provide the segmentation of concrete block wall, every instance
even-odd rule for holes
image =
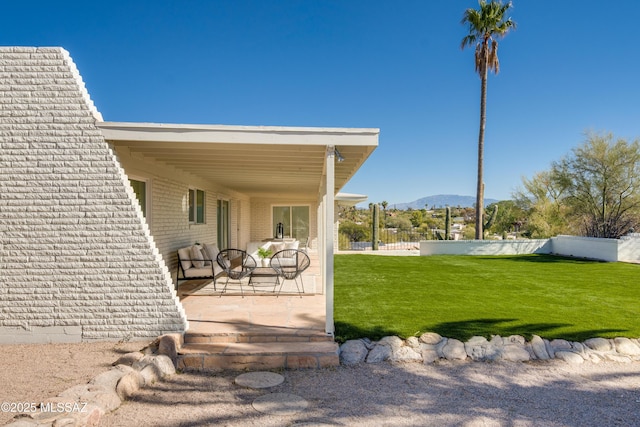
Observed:
[[[476,241],[420,241],[420,255],[426,256],[443,254],[456,255],[501,255],[548,254],[606,261],[611,262],[621,261],[634,262],[640,261],[640,236],[627,236],[621,239],[609,239],[575,236],[561,235],[548,239],[526,240],[506,240],[492,241],[488,240]]]
[[[188,214],[188,198],[189,186],[188,182],[182,182],[156,174],[151,177],[152,189],[152,196],[153,216],[151,224],[151,233],[156,241],[159,249],[171,271],[174,278],[177,270],[177,249],[192,245],[197,242],[213,244],[217,242],[216,221],[216,194],[203,186],[197,188],[204,190],[206,195],[206,202],[205,206],[206,218],[206,224],[190,224]],[[163,170],[157,167],[157,171]]]
[[[272,213],[271,210],[271,204],[269,201],[256,199],[252,199],[251,204],[251,230],[250,241],[260,241],[266,238],[275,236],[271,224]]]
[[[640,233],[636,233],[624,237],[619,241],[618,258],[619,261],[625,261],[640,262]]]
[[[170,267],[175,267],[170,262],[171,256],[176,257],[174,252],[178,249],[198,242],[203,243],[214,243],[216,238],[215,229],[215,219],[216,205],[215,198],[207,194],[206,202],[207,224],[189,224],[187,203],[189,187],[188,183],[178,181],[174,179],[154,173],[144,175],[148,177],[152,190],[151,195],[152,217],[150,221],[151,232],[161,253],[165,256],[165,260]],[[118,157],[123,160],[122,156]]]
[[[548,254],[552,252],[552,245],[550,239],[537,239],[533,240],[485,240],[443,241],[429,240],[420,242],[420,255],[440,255],[444,254],[451,255],[463,254],[468,255],[517,255],[538,253],[539,254]]]
[[[182,171],[146,158],[132,157],[127,149],[118,147],[117,151],[119,161],[127,174],[145,180],[151,188],[151,195],[150,230],[158,249],[170,271],[174,282],[177,272],[177,250],[191,245],[197,242],[213,244],[217,243],[217,203],[218,199],[230,200],[230,215],[232,220],[231,229],[232,241],[241,237],[235,237],[237,224],[233,219],[239,208],[242,213],[243,206],[249,202],[239,199],[240,195],[227,190],[216,187],[209,183]],[[205,191],[205,212],[206,222],[202,224],[190,224],[188,216],[188,194],[190,187]],[[240,225],[240,230],[245,226]]]
[[[0,343],[108,340],[155,337],[169,332],[183,332],[188,327],[185,313],[176,297],[169,272],[146,226],[126,176],[95,124],[101,117],[91,102],[77,70],[68,53],[60,48],[14,48],[0,47]]]
[[[252,240],[250,240],[251,230],[251,204],[249,200],[239,200],[237,204],[238,208],[238,235],[239,245],[241,249],[246,249],[246,244]]]
[[[551,239],[552,243],[552,252],[559,255],[590,259],[594,259],[612,262],[618,261],[618,246],[619,240],[615,239],[611,239],[587,237],[576,236],[560,235]]]

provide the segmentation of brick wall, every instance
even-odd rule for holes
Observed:
[[[177,271],[177,250],[197,243],[217,244],[217,200],[228,200],[230,207],[230,247],[245,248],[248,241],[250,222],[250,212],[248,198],[236,192],[216,185],[188,173],[150,159],[131,156],[127,148],[117,147],[117,153],[119,162],[128,176],[145,180],[151,189],[150,231],[158,249],[170,271],[174,282]],[[205,214],[206,220],[204,224],[190,224],[188,216],[188,192],[190,188],[205,191]]]
[[[94,123],[102,119],[91,102],[74,64],[66,51],[59,48],[4,48],[0,49],[0,342],[43,342],[154,337],[164,333],[185,331],[187,325],[186,316],[174,293],[170,274],[146,226],[125,174]],[[158,216],[153,226],[163,227],[172,220]]]

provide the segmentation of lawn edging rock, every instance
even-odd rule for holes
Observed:
[[[142,350],[124,354],[114,363],[112,368],[97,375],[86,384],[73,386],[63,391],[56,396],[45,400],[40,405],[47,405],[31,412],[19,414],[5,426],[9,427],[62,426],[98,426],[103,415],[117,409],[122,403],[142,388],[176,373],[169,342],[175,342],[178,346],[182,339],[181,334],[168,334],[161,337],[149,346]]]
[[[456,339],[443,337],[436,333],[429,332],[417,337],[409,337],[406,341],[394,335],[385,337],[376,342],[366,338],[347,341],[340,346],[340,364],[351,367],[360,363],[379,363],[385,361],[396,363],[422,362],[426,365],[440,360],[459,361],[468,360],[482,362],[495,362],[502,361],[521,362],[557,359],[572,364],[580,364],[585,362],[598,363],[604,361],[627,363],[640,360],[640,343],[638,339],[622,338],[607,339],[603,338],[591,338],[582,343],[558,339],[548,340],[534,334],[528,343],[524,337],[517,335],[506,337],[495,335],[489,340],[480,336],[475,336],[463,343]]]

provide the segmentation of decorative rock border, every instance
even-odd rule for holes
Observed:
[[[74,386],[49,399],[42,402],[48,408],[38,408],[38,412],[19,414],[7,426],[15,427],[56,426],[98,426],[103,415],[116,409],[127,399],[140,389],[177,372],[172,358],[164,354],[151,354],[156,348],[154,344],[146,349],[150,354],[139,351],[125,354],[113,363],[113,368],[96,376],[86,384]],[[161,344],[164,337],[160,337]]]
[[[451,338],[445,338],[436,333],[426,333],[418,337],[410,337],[404,340],[396,336],[387,336],[376,342],[367,338],[347,341],[340,346],[340,364],[349,366],[361,363],[379,363],[385,361],[400,363],[409,362],[429,364],[441,359],[460,361],[470,359],[474,361],[494,362],[503,360],[517,362],[557,359],[573,364],[607,361],[629,363],[640,360],[640,340],[621,337],[612,339],[592,338],[581,343],[558,339],[550,341],[534,335],[529,343],[522,336],[514,335],[505,338],[495,335],[489,341],[484,337],[475,336],[464,342]],[[14,427],[73,426],[97,426],[103,414],[118,408],[122,402],[144,387],[175,373],[176,354],[183,337],[179,334],[168,334],[162,336],[143,351],[126,353],[113,363],[113,368],[96,376],[87,384],[74,386],[43,402],[54,410],[20,414],[6,426]],[[267,405],[259,410],[269,411],[272,405],[286,403],[279,411],[299,411],[304,409],[306,402],[297,396],[278,396],[277,402],[258,400],[257,405]]]
[[[387,361],[402,363],[407,362],[420,362],[427,364],[443,359],[454,361],[460,361],[470,359],[474,361],[490,362],[503,361],[524,362],[534,360],[542,360],[559,359],[572,364],[588,362],[597,363],[604,361],[627,363],[640,360],[640,340],[621,337],[612,339],[598,338],[591,338],[582,343],[558,339],[550,341],[534,335],[529,343],[524,337],[516,335],[507,337],[493,336],[488,341],[485,337],[475,336],[464,342],[451,338],[445,338],[436,333],[426,333],[418,337],[409,337],[406,341],[396,336],[387,336],[376,342],[367,339],[349,340],[340,346],[340,363],[349,366],[361,363],[376,363]]]

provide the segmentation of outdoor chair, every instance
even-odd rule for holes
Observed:
[[[237,249],[225,249],[220,251],[217,256],[216,261],[223,270],[227,277],[227,279],[221,294],[225,292],[228,286],[229,280],[237,280],[240,287],[241,295],[244,296],[242,284],[242,279],[248,277],[257,266],[256,260],[245,251]]]
[[[300,239],[298,249],[306,253],[307,253],[309,242],[309,237],[305,237],[307,238],[302,238]]]
[[[278,280],[276,283],[276,287],[279,281],[280,287],[277,294],[278,297],[286,280],[293,280],[301,297],[304,292],[304,286],[301,274],[310,266],[310,260],[308,255],[302,250],[290,249],[285,249],[274,254],[270,261],[270,267],[277,272],[279,278],[282,277],[282,281]],[[300,284],[298,284],[298,277],[300,280]]]

